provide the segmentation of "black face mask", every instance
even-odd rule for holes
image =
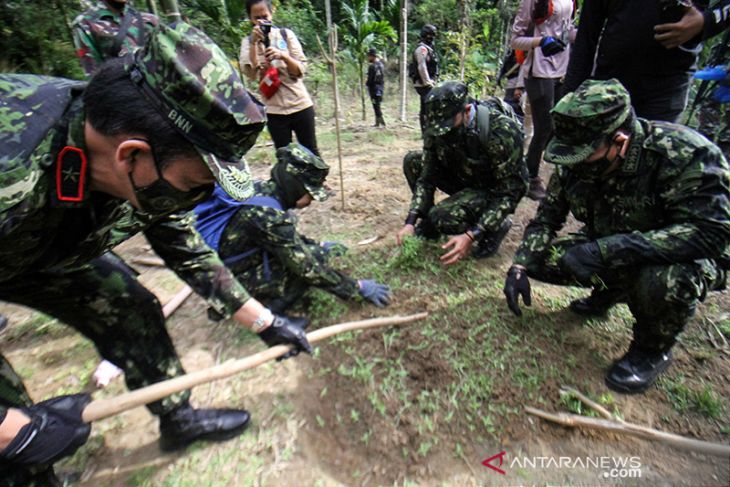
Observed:
[[[160,170],[157,158],[154,149],[150,146],[153,160],[158,177],[156,181],[144,187],[137,187],[130,171],[128,175],[133,188],[141,210],[151,215],[163,215],[185,210],[190,210],[199,203],[208,199],[212,195],[215,185],[211,183],[194,188],[188,191],[181,191],[165,180]]]
[[[464,140],[466,133],[466,120],[464,120],[458,127],[454,127],[446,133],[442,135],[442,140],[446,143],[451,145],[455,145],[462,144]],[[466,115],[464,115],[465,119],[466,119]]]
[[[607,156],[611,148],[610,144],[606,151],[602,157],[596,160],[589,162],[583,162],[576,165],[572,170],[580,180],[588,182],[597,182],[601,177],[621,156],[618,154],[612,159],[608,159]]]

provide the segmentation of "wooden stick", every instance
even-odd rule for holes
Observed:
[[[162,259],[154,257],[138,257],[130,259],[132,264],[136,264],[155,267],[166,267],[166,265]]]
[[[635,436],[645,439],[662,442],[681,449],[694,451],[712,455],[728,457],[730,453],[730,445],[703,441],[685,437],[626,422],[620,423],[615,421],[595,418],[589,418],[579,415],[563,413],[555,414],[531,407],[525,407],[525,411],[529,414],[537,416],[549,421],[567,426],[608,431],[615,433]]]
[[[593,401],[583,394],[577,390],[571,387],[567,386],[563,386],[560,392],[561,395],[565,394],[574,396],[578,399],[585,405],[593,409],[600,415],[606,419],[621,423],[625,422],[621,419],[613,416],[609,411],[599,404]]]
[[[163,314],[165,318],[167,318],[172,315],[187,298],[191,295],[193,291],[191,287],[186,285],[183,289],[176,294],[172,299],[163,306]]]
[[[250,369],[272,360],[287,353],[294,346],[288,345],[278,345],[245,358],[234,360],[230,360],[222,364],[164,381],[111,398],[96,400],[90,403],[83,411],[83,420],[88,423],[109,417],[130,409],[161,399],[174,393],[183,391],[192,387],[215,380],[229,377],[242,371]],[[423,319],[428,316],[427,311],[413,315],[378,318],[334,325],[311,332],[306,336],[311,343],[316,343],[332,336],[350,331],[362,330],[395,325],[400,325]]]

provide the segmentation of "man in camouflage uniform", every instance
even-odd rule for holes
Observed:
[[[405,236],[416,234],[432,239],[443,233],[452,236],[442,248],[451,249],[440,258],[444,264],[453,264],[471,253],[477,258],[488,257],[496,252],[511,226],[510,216],[527,190],[527,172],[522,153],[523,136],[521,128],[511,108],[494,96],[481,103],[469,98],[466,84],[458,82],[446,82],[431,90],[426,99],[426,124],[423,151],[411,151],[404,157],[404,174],[413,193],[410,209],[403,228],[397,233],[396,240],[400,244]],[[434,195],[437,188],[450,196],[434,206]]]
[[[723,289],[730,260],[730,169],[719,148],[686,126],[635,118],[627,90],[615,79],[604,81],[587,80],[574,92],[565,96],[552,111],[555,132],[545,151],[545,160],[556,165],[546,196],[526,231],[508,274],[504,290],[510,309],[519,316],[518,295],[530,306],[529,277],[557,285],[580,285],[594,288],[590,297],[571,302],[571,310],[583,315],[602,315],[616,302],[626,302],[635,319],[632,342],[627,353],[613,364],[606,375],[607,386],[621,393],[637,393],[646,390],[671,361],[670,349],[708,291]],[[584,226],[581,231],[555,238],[570,211]]]
[[[287,210],[307,207],[313,200],[324,201],[330,196],[323,186],[330,168],[320,158],[299,144],[291,144],[276,151],[278,161],[271,171],[271,180],[257,182],[254,197],[242,202],[235,201],[217,189],[213,199],[196,207],[198,217],[196,226],[211,248],[217,249],[220,256],[238,279],[253,296],[275,312],[284,312],[311,287],[318,287],[343,299],[365,298],[380,308],[386,306],[390,298],[389,288],[372,280],[355,280],[329,266],[330,256],[347,250],[342,245],[332,242],[317,242],[297,232],[295,217]]]
[[[83,69],[88,77],[92,76],[103,61],[127,54],[144,45],[146,37],[151,30],[158,24],[158,19],[153,15],[145,12],[141,13],[136,10],[125,0],[102,0],[78,16],[72,24],[75,48]]]
[[[160,304],[126,265],[106,251],[141,231],[164,261],[221,315],[230,316],[257,333],[269,345],[285,343],[309,352],[302,321],[274,315],[249,295],[193,228],[194,214],[186,212],[211,194],[215,181],[237,200],[252,195],[251,179],[242,156],[252,146],[265,121],[264,110],[248,93],[222,51],[206,35],[181,22],[173,27],[159,26],[145,47],[129,57],[107,61],[89,83],[32,75],[0,75],[0,299],[36,309],[67,323],[91,339],[101,355],[124,369],[127,384],[131,390],[180,375],[184,372],[165,328]],[[65,396],[34,405],[7,361],[0,357],[0,478],[9,485],[46,484],[53,481],[52,463],[76,450],[88,437],[90,427],[81,421],[81,412],[90,398],[84,394]],[[178,449],[197,439],[223,440],[239,434],[249,423],[249,414],[241,410],[195,410],[188,404],[188,391],[148,404],[150,411],[160,417],[160,447],[164,450]]]

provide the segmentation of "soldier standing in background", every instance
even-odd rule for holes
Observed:
[[[698,303],[711,291],[724,289],[730,261],[730,167],[718,148],[696,132],[678,124],[635,118],[628,92],[617,79],[603,81],[589,80],[561,99],[552,112],[555,130],[545,152],[545,160],[556,165],[546,196],[528,226],[508,273],[504,290],[510,309],[519,316],[518,295],[530,306],[530,277],[556,285],[579,285],[592,288],[591,296],[571,302],[570,309],[578,314],[592,316],[605,314],[615,303],[626,302],[634,317],[633,339],[627,353],[613,364],[605,378],[608,387],[620,393],[643,393],[671,363],[671,349],[682,329],[693,317]],[[570,212],[585,225],[581,231],[555,238]]]
[[[373,127],[386,126],[382,113],[381,106],[384,90],[384,65],[377,55],[376,48],[371,48],[367,51],[369,64],[366,84],[373,107],[375,115],[375,123]]]
[[[425,115],[424,104],[426,97],[438,80],[439,72],[438,60],[434,48],[434,42],[437,32],[436,27],[430,24],[426,24],[421,30],[419,42],[412,55],[412,59],[409,65],[409,75],[414,83],[414,87],[420,98],[420,105],[419,116],[422,134],[423,134],[425,125]]]

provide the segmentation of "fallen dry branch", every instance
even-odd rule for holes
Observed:
[[[641,438],[664,443],[681,449],[694,451],[707,454],[726,457],[730,456],[730,445],[703,441],[685,437],[626,422],[619,422],[612,420],[585,417],[580,415],[564,413],[551,413],[531,407],[525,407],[525,411],[529,414],[566,426],[608,431],[619,434],[636,436]]]
[[[116,415],[122,412],[163,398],[171,394],[185,390],[201,384],[229,377],[241,372],[261,365],[287,353],[292,347],[288,345],[278,345],[245,358],[229,361],[213,367],[191,373],[126,393],[116,397],[97,400],[90,403],[83,411],[83,420],[88,423]],[[320,329],[307,334],[307,338],[311,343],[315,343],[335,335],[347,332],[404,324],[423,319],[429,315],[425,312],[407,316],[399,316],[378,318],[339,324]]]
[[[609,411],[599,404],[595,402],[574,388],[567,386],[563,386],[560,392],[561,396],[565,394],[574,396],[578,399],[585,405],[589,407],[606,419],[621,423],[625,422],[621,419],[613,416]]]

